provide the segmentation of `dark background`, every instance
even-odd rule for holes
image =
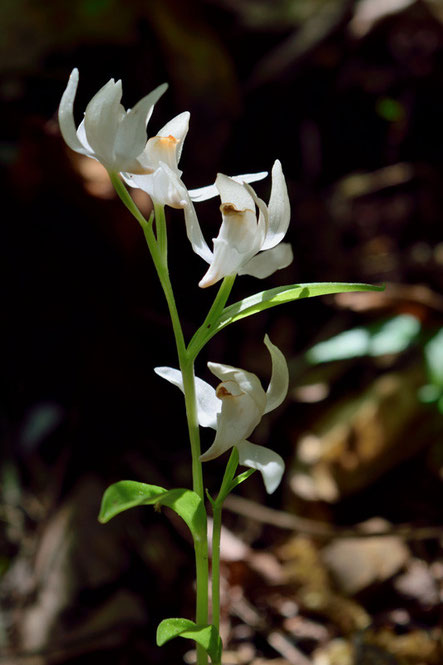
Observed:
[[[187,187],[212,183],[218,171],[230,174],[270,170],[275,158],[282,160],[293,211],[288,237],[294,248],[294,264],[263,282],[242,276],[234,287],[234,300],[280,284],[316,281],[359,281],[388,284],[384,295],[306,300],[269,311],[230,327],[203,351],[197,372],[207,380],[206,360],[236,364],[260,375],[266,385],[270,369],[262,341],[266,331],[290,360],[292,387],[286,405],[258,429],[252,440],[276,447],[289,467],[282,488],[270,499],[255,476],[240,492],[254,501],[336,525],[350,525],[380,515],[390,524],[433,525],[441,524],[442,407],[443,360],[435,355],[434,397],[423,406],[418,390],[431,383],[427,344],[442,326],[443,246],[443,11],[440,2],[351,2],[346,0],[238,1],[74,0],[70,2],[4,1],[0,8],[0,95],[2,106],[0,157],[4,187],[1,238],[3,341],[2,345],[0,595],[0,654],[4,663],[123,662],[139,658],[158,664],[180,659],[182,643],[160,651],[153,646],[156,624],[165,616],[193,616],[192,553],[187,533],[173,519],[137,509],[104,527],[95,522],[101,495],[109,483],[126,477],[170,487],[190,485],[190,469],[181,396],[152,374],[154,365],[176,365],[166,308],[138,226],[115,197],[100,165],[72,154],[59,136],[56,111],[72,67],[81,70],[75,110],[79,121],[89,99],[111,77],[122,78],[126,109],[164,80],[170,84],[149,122],[150,136],[178,112],[191,111],[191,123],[181,162]],[[420,333],[402,349],[384,355],[349,353],[345,360],[309,369],[304,355],[311,345],[353,327],[377,326],[404,314],[417,320]],[[206,268],[188,246],[180,211],[168,211],[171,274],[188,339],[202,320],[216,291],[201,292],[196,285]],[[414,599],[404,632],[431,635],[429,660],[402,660],[393,647],[382,647],[397,663],[439,662],[439,602]],[[361,662],[354,638],[361,626],[344,626],[321,610],[315,620],[329,631],[323,640],[300,641],[286,628],[289,641],[307,657],[337,637],[353,645],[355,662]],[[316,431],[321,441],[338,421],[350,430],[340,438],[339,451],[312,462],[295,452],[306,431]],[[270,527],[253,528],[227,511],[227,522],[243,543],[267,552],[290,536]],[[441,552],[438,537],[410,544],[402,570],[419,560],[436,590],[443,576],[435,566]],[[388,588],[369,582],[360,602],[376,626],[383,613],[408,603]],[[208,240],[216,235],[220,221],[216,201],[199,205],[201,225]],[[375,417],[359,427],[340,406],[375,403]],[[261,628],[261,638],[251,638],[256,657],[271,660],[279,655]],[[368,461],[359,452],[359,439],[372,428],[379,451]],[[217,491],[223,460],[206,466],[208,488]],[[395,380],[387,402],[372,399],[382,377]],[[249,572],[227,569],[227,582],[248,588]],[[326,469],[335,484],[335,495],[318,478],[318,469]],[[226,628],[225,640],[234,644],[236,617]],[[266,589],[261,599],[278,627],[280,615],[269,609]],[[255,188],[266,201],[270,184],[265,180]],[[302,617],[311,613],[292,589]],[[310,492],[300,489],[300,477],[310,481]],[[392,618],[386,624],[394,635],[397,627]],[[279,650],[284,662],[296,662]]]

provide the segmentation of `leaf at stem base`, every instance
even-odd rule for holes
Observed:
[[[170,640],[176,637],[181,637],[193,640],[204,648],[210,657],[213,663],[220,663],[222,648],[222,642],[217,630],[214,625],[198,625],[194,622],[190,620],[181,618],[170,618],[162,621],[158,627],[156,640],[158,646],[161,646]]]

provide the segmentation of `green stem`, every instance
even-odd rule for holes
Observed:
[[[116,192],[123,203],[126,207],[133,215],[142,227],[142,228],[149,223],[148,222],[138,208],[131,197],[126,187],[120,178],[118,173],[114,172],[108,171],[109,176],[112,184]]]
[[[205,500],[202,467],[200,460],[200,441],[197,414],[194,369],[193,362],[188,355],[178,312],[176,305],[167,263],[167,244],[166,225],[163,206],[155,205],[157,240],[152,229],[152,219],[146,220],[132,199],[117,173],[109,173],[111,180],[117,193],[124,204],[137,220],[142,228],[150,252],[166,299],[172,324],[176,345],[180,368],[182,372],[186,411],[192,458],[193,489],[201,499],[204,506]],[[206,520],[195,540],[196,576],[196,624],[208,624],[208,549]],[[197,643],[197,665],[207,665],[208,661],[207,652]]]
[[[213,506],[213,520],[212,543],[212,623],[217,629],[219,632],[220,622],[220,546],[221,534],[222,512],[222,505],[215,502]]]
[[[220,548],[222,517],[222,509],[224,501],[230,490],[231,484],[238,466],[239,458],[237,449],[233,447],[232,451],[225,470],[219,493],[215,501],[211,501],[213,512],[212,551],[212,566],[211,570],[212,576],[212,622],[219,632],[220,616]]]
[[[236,276],[236,273],[225,277],[222,282],[212,305],[204,321],[191,340],[188,346],[188,351],[191,357],[195,358],[201,350],[205,344],[208,331],[210,330],[214,323],[221,313],[228,299],[234,284]]]
[[[154,205],[155,217],[157,240],[159,250],[162,258],[165,264],[167,264],[167,234],[165,214],[164,210],[164,206],[156,203]]]
[[[193,489],[199,496],[204,504],[205,498],[202,471],[202,464],[200,460],[201,451],[200,447],[199,424],[198,426],[196,399],[194,369],[193,362],[189,361],[188,359],[184,360],[180,358],[180,367],[182,374],[188,425],[188,429],[192,456],[193,484]]]

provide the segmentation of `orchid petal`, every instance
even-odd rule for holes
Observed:
[[[180,160],[184,141],[188,132],[189,127],[190,113],[188,112],[183,112],[172,119],[156,134],[161,137],[167,137],[171,135],[178,140],[177,147],[176,158],[177,164]]]
[[[153,178],[153,173],[149,173],[139,174],[132,172],[122,172],[121,175],[124,182],[129,186],[143,191],[148,194],[152,199],[152,193],[154,189]]]
[[[214,257],[207,262],[211,264],[208,269],[197,285],[201,288],[206,288],[213,285],[228,275],[235,274],[242,263],[242,256],[225,241],[216,239],[214,241]]]
[[[271,342],[267,333],[264,338],[264,342],[271,356],[272,370],[271,379],[266,392],[267,401],[264,413],[267,413],[275,409],[282,404],[287,395],[289,386],[289,375],[288,366],[285,357],[278,347]]]
[[[200,457],[200,461],[208,461],[214,459],[222,454],[245,438],[250,435],[260,421],[262,413],[252,396],[238,390],[238,386],[233,382],[226,382],[219,385],[216,392],[222,403],[221,411],[217,416],[217,422],[216,435],[213,443],[209,449]]]
[[[124,116],[125,112],[120,103],[122,92],[122,86],[120,80],[116,82],[111,78],[96,94],[91,100],[87,106],[85,113],[85,129],[89,144],[93,147],[94,151],[107,168],[114,169],[114,143],[118,127],[121,120]]]
[[[182,209],[186,207],[188,203],[188,197],[186,188],[181,180],[173,170],[166,164],[161,162],[159,167],[152,176],[154,185],[154,189],[152,199],[164,205],[168,205],[174,208]]]
[[[256,231],[256,237],[254,245],[254,254],[261,249],[265,240],[269,223],[268,214],[268,208],[262,199],[258,197],[253,189],[249,184],[245,183],[244,186],[245,188],[251,196],[255,204],[259,211],[259,216]]]
[[[242,211],[249,210],[254,211],[255,207],[254,201],[244,185],[223,174],[219,173],[217,176],[215,184],[219,192],[222,204],[230,204],[236,208],[239,212]]]
[[[286,243],[281,243],[273,248],[259,253],[251,258],[247,263],[244,263],[238,272],[239,275],[249,275],[258,278],[263,279],[269,276],[279,269],[283,269],[291,264],[293,260],[293,252],[290,244]]]
[[[193,201],[199,202],[211,199],[219,195],[216,185],[214,184],[190,190],[189,191],[190,196]],[[239,183],[247,183],[261,180],[267,176],[269,172],[265,171],[256,173],[231,176],[231,179]]]
[[[158,136],[153,137],[148,140],[145,151],[140,159],[153,167],[155,170],[162,162],[168,164],[169,167],[176,172],[178,172],[177,159],[177,153],[179,141],[173,136],[171,135],[166,137]]]
[[[85,128],[85,122],[84,117],[77,129],[77,136],[81,143],[91,154],[90,156],[93,157],[93,153],[94,153],[93,149],[90,145],[87,138]]]
[[[229,382],[235,382],[239,387],[240,391],[250,395],[256,403],[258,410],[263,413],[266,406],[266,395],[260,381],[256,375],[250,372],[228,365],[218,363],[208,362],[208,368],[223,384]]]
[[[203,427],[210,427],[216,430],[217,424],[217,414],[221,411],[222,405],[221,401],[216,396],[216,391],[210,384],[195,376],[195,383],[197,407],[197,415],[199,424]],[[170,367],[156,367],[154,370],[156,374],[174,385],[184,392],[183,383],[183,379],[181,371]]]
[[[280,483],[283,475],[285,466],[282,457],[274,451],[268,448],[244,440],[236,445],[239,455],[239,464],[251,468],[257,469],[262,475],[266,490],[269,494],[273,493]]]
[[[165,82],[143,98],[130,110],[126,113],[119,123],[115,137],[114,148],[114,155],[116,159],[123,159],[130,160],[134,159],[143,152],[147,141],[146,126],[148,117],[152,112],[153,107],[166,90],[168,86]]]
[[[187,205],[184,208],[185,223],[187,236],[192,246],[193,251],[210,265],[213,259],[213,255],[203,236],[194,205],[190,198],[188,197]]]
[[[264,250],[275,247],[284,237],[288,229],[290,218],[290,206],[286,184],[280,161],[276,160],[273,166],[272,173],[272,186],[270,199],[268,208],[269,214],[269,225],[265,241],[261,249]]]
[[[238,272],[243,264],[259,251],[261,239],[260,235],[257,231],[257,222],[255,213],[250,210],[239,211],[230,204],[221,205],[223,220],[218,236],[213,240],[214,250],[209,269],[198,284],[202,289],[212,285],[224,277]]]
[[[182,209],[188,205],[189,198],[187,192],[186,187],[176,173],[166,164],[160,162],[159,166],[153,173],[140,175],[131,173],[122,173],[123,180],[131,187],[140,189],[149,195],[154,202],[163,205],[168,205],[174,208]]]
[[[65,141],[70,148],[78,153],[88,155],[90,150],[84,146],[77,134],[73,112],[73,107],[79,79],[79,72],[77,68],[73,68],[67,86],[62,96],[61,101],[59,106],[58,117],[61,133]]]

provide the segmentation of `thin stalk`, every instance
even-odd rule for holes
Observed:
[[[223,503],[230,490],[238,465],[239,457],[237,449],[233,447],[232,451],[225,470],[219,493],[215,501],[211,501],[213,512],[212,551],[212,566],[211,570],[212,580],[212,622],[219,632],[220,616],[220,546]]]
[[[115,190],[119,197],[122,201],[125,206],[131,213],[136,219],[143,228],[148,222],[136,205],[130,195],[127,189],[119,177],[118,173],[114,172],[108,171],[109,176],[112,184]]]
[[[193,363],[187,359],[179,358],[182,375],[188,426],[188,430],[191,448],[192,457],[193,479],[193,489],[199,496],[204,503],[205,497],[202,473],[202,464],[200,460],[201,449],[200,444],[199,428],[197,414],[194,369]]]
[[[193,361],[189,359],[168,270],[167,259],[167,244],[166,225],[163,206],[155,206],[157,230],[157,240],[152,229],[152,221],[147,221],[133,201],[117,173],[109,173],[110,177],[116,191],[124,204],[137,220],[142,228],[150,252],[166,299],[172,324],[180,367],[182,372],[186,411],[191,448],[192,462],[193,490],[199,495],[204,505],[205,500],[202,470],[202,465],[200,461],[200,443],[196,401],[195,384]],[[200,534],[195,538],[196,580],[196,624],[208,624],[208,557],[207,528],[205,523]],[[197,665],[207,665],[208,661],[207,652],[197,643]]]
[[[164,210],[164,206],[156,203],[154,205],[155,217],[156,231],[158,247],[162,258],[165,264],[167,264],[167,234],[165,214]]]
[[[213,520],[212,543],[212,567],[211,571],[212,577],[212,623],[217,629],[219,632],[220,620],[220,546],[221,534],[222,512],[222,505],[215,502],[213,506]]]
[[[191,447],[193,488],[200,497],[204,506],[205,501],[202,468],[202,464],[200,460],[200,441],[196,402],[194,368],[193,363],[186,358],[186,354],[181,353],[177,345],[178,354],[182,373],[189,438]],[[208,586],[209,582],[208,559],[207,525],[206,519],[201,531],[194,539],[196,570],[196,623],[205,626],[208,622]],[[197,665],[208,665],[208,656],[203,647],[197,643],[196,647],[197,653]]]
[[[186,347],[178,313],[169,276],[169,272],[166,259],[162,254],[158,243],[153,232],[151,224],[142,214],[134,202],[125,186],[119,177],[117,173],[109,173],[113,185],[120,198],[126,207],[137,220],[142,228],[149,249],[166,299],[174,332],[179,359],[184,359],[186,356]],[[166,234],[166,228],[164,224],[162,233]],[[166,242],[164,239],[162,247],[166,248]],[[164,211],[158,215],[163,217],[164,222]],[[156,206],[156,211],[162,206]]]
[[[229,297],[235,281],[236,275],[234,274],[225,277],[222,282],[212,305],[204,321],[191,340],[188,346],[188,350],[191,357],[195,358],[203,347],[210,336],[210,332],[213,325],[222,311]]]

